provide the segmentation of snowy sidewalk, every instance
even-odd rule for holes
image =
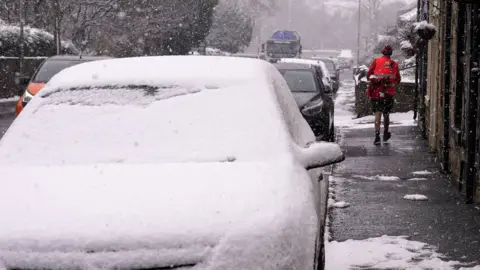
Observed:
[[[402,115],[392,115],[393,120],[399,124],[391,129],[393,136],[389,143],[379,146],[373,146],[373,124],[366,126],[369,118],[351,120],[354,116],[349,107],[352,103],[352,85],[347,83],[338,93],[336,105],[336,124],[342,126],[339,131],[339,141],[346,153],[347,159],[335,168],[330,185],[330,231],[331,241],[326,246],[328,270],[345,269],[469,269],[480,270],[478,253],[480,249],[480,209],[474,205],[465,205],[460,195],[450,186],[446,176],[438,171],[439,166],[433,155],[429,153],[426,143],[421,137],[416,126]]]

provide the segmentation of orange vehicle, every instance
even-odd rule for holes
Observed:
[[[49,58],[42,62],[33,75],[30,80],[24,81],[23,83],[26,87],[26,89],[18,101],[16,105],[16,115],[18,116],[23,109],[28,103],[48,82],[52,77],[64,69],[79,64],[87,62],[106,59],[110,59],[112,57],[100,56],[77,56],[64,55],[60,56],[54,56]]]

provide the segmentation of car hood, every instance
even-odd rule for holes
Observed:
[[[4,217],[0,223],[0,269],[3,261],[7,266],[35,268],[49,268],[53,261],[57,266],[66,263],[71,267],[72,263],[81,264],[87,262],[97,264],[107,263],[128,268],[131,262],[146,261],[146,266],[194,265],[206,257],[225,235],[242,228],[260,228],[263,223],[288,217],[286,209],[299,194],[308,194],[308,187],[303,188],[292,179],[292,164],[240,163],[208,163],[145,165],[113,165],[65,167],[1,168],[0,216]]]
[[[315,98],[318,93],[308,93],[298,92],[294,92],[293,94],[296,102],[299,108],[301,108]]]

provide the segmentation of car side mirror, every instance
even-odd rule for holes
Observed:
[[[335,143],[319,141],[309,143],[305,148],[300,148],[300,154],[299,152],[300,159],[305,168],[308,170],[324,167],[335,164],[341,162],[345,160],[345,156],[341,149],[339,145]]]

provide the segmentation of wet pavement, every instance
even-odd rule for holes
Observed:
[[[420,135],[417,126],[401,126],[391,128],[392,138],[389,143],[378,146],[373,145],[374,128],[360,129],[353,127],[338,130],[338,139],[346,153],[346,160],[335,167],[330,185],[335,191],[335,201],[345,201],[351,205],[347,208],[334,208],[330,214],[332,240],[343,241],[350,239],[360,240],[384,235],[395,236],[409,236],[411,240],[419,241],[438,247],[438,252],[446,255],[448,260],[471,262],[480,261],[480,207],[476,205],[466,205],[461,195],[451,185],[447,175],[441,173],[439,164],[432,153],[430,153],[425,140]],[[338,118],[349,117],[348,112],[354,115],[348,107],[352,105],[351,94],[353,89],[344,89],[337,96]],[[428,201],[414,201],[403,199],[406,194],[421,194],[428,197]],[[428,171],[432,174],[420,175],[412,174],[419,171]],[[364,269],[378,269],[376,268],[360,268]],[[378,176],[391,176],[389,178]]]
[[[4,116],[0,115],[0,139],[2,138],[4,134],[7,130],[13,121],[14,120],[14,116],[12,115],[6,115]]]

